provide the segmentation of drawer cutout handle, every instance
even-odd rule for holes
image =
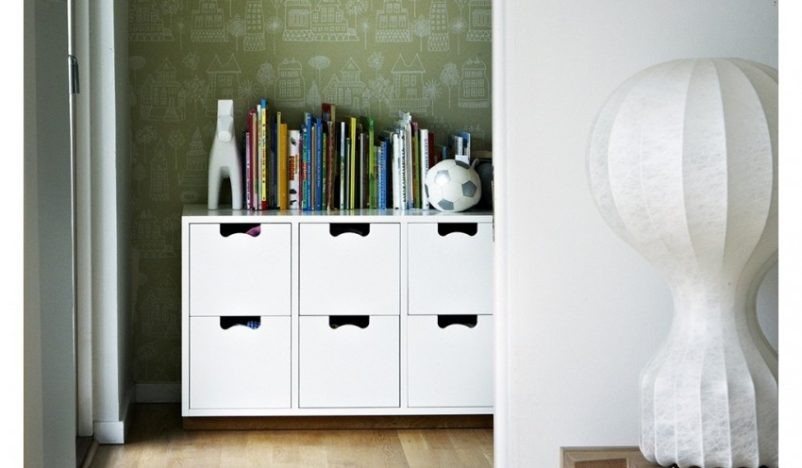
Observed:
[[[453,233],[463,233],[469,236],[473,236],[477,234],[478,230],[478,223],[438,223],[438,234],[443,237]]]
[[[332,237],[336,237],[342,234],[349,233],[357,234],[362,237],[368,236],[370,232],[370,223],[331,223],[329,226],[329,232]]]
[[[442,330],[452,325],[461,325],[469,328],[473,328],[477,325],[478,321],[478,315],[438,315],[437,317],[438,325]]]
[[[258,329],[261,325],[261,317],[257,316],[224,316],[220,318],[220,326],[224,331],[235,326],[244,326],[251,329]]]
[[[237,223],[220,223],[219,228],[221,237],[228,237],[234,234],[246,234],[252,237],[258,237],[261,232],[261,224]]]
[[[331,329],[336,329],[342,326],[348,325],[352,325],[362,329],[368,328],[370,320],[370,316],[352,316],[344,315],[342,316],[329,316],[329,325]]]

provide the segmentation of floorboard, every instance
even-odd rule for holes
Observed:
[[[132,423],[125,445],[100,445],[91,464],[91,468],[120,467],[329,467],[492,467],[493,438],[491,428],[381,429],[224,430],[187,430],[183,427],[179,404],[138,404],[133,408]]]

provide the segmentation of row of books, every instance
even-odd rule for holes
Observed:
[[[262,99],[255,107],[249,109],[244,139],[245,206],[251,210],[349,210],[365,208],[382,209],[430,208],[424,187],[426,171],[444,157],[470,158],[470,133],[462,132],[450,138],[451,148],[435,146],[435,134],[420,126],[409,113],[399,112],[399,119],[387,129],[376,130],[374,118],[367,116],[349,116],[338,120],[334,104],[322,103],[320,116],[306,113],[299,129],[289,129],[280,111],[272,112],[266,99]]]

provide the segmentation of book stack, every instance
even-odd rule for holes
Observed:
[[[470,134],[462,131],[450,138],[450,146],[436,147],[434,133],[423,127],[408,112],[399,112],[398,120],[388,128],[378,131],[371,116],[338,116],[335,104],[322,103],[320,115],[306,112],[299,127],[290,129],[279,111],[272,112],[267,100],[263,99],[247,113],[247,125],[243,136],[244,146],[245,207],[250,210],[265,210],[269,209],[313,211],[371,209],[429,209],[425,186],[426,172],[450,153],[459,159],[470,158]]]

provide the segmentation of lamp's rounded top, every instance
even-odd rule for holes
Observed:
[[[615,90],[601,109],[592,131],[587,156],[587,169],[591,189],[602,216],[613,229],[651,261],[671,271],[691,262],[700,274],[723,270],[739,273],[754,253],[762,259],[777,250],[777,71],[767,65],[736,58],[695,58],[669,61],[648,68],[634,75]]]

